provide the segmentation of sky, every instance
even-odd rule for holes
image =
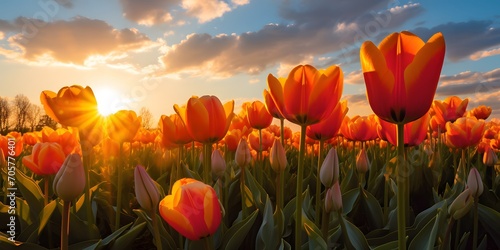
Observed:
[[[470,1],[302,0],[38,0],[1,0],[0,9],[0,96],[10,98],[22,93],[36,104],[40,104],[40,93],[44,90],[58,91],[62,87],[75,84],[92,87],[101,109],[112,112],[122,109],[140,110],[144,106],[151,111],[156,122],[160,116],[174,114],[173,104],[184,105],[191,96],[215,95],[223,102],[235,100],[235,111],[240,110],[242,102],[263,100],[262,92],[266,87],[268,73],[284,78],[295,65],[310,64],[319,69],[335,64],[340,66],[344,74],[343,99],[348,101],[349,111],[348,116],[372,114],[366,98],[364,82],[359,61],[359,48],[364,41],[369,40],[377,44],[390,33],[406,30],[414,33],[426,41],[437,32],[442,32],[446,42],[446,55],[435,99],[442,100],[452,95],[470,99],[468,110],[481,104],[493,107],[492,117],[500,117],[500,1]]]

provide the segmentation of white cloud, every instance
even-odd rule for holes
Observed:
[[[231,10],[230,6],[224,1],[212,0],[183,0],[181,5],[186,11],[187,15],[194,17],[198,19],[199,23],[204,23],[220,17],[225,13]]]

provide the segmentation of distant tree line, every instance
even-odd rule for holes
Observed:
[[[4,135],[11,131],[26,132],[41,130],[44,126],[47,126],[55,129],[58,123],[45,114],[43,108],[39,105],[33,104],[24,94],[18,94],[11,100],[5,97],[0,97],[0,134]]]

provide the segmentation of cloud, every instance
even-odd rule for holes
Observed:
[[[362,94],[356,94],[342,96],[344,97],[342,98],[348,101],[348,104],[366,104],[368,103],[366,94],[364,93],[360,93]]]
[[[166,23],[170,22],[173,18],[169,10],[172,7],[180,3],[182,0],[145,0],[141,1],[133,0],[120,0],[123,9],[123,13],[124,17],[139,24],[149,26],[157,24]]]
[[[500,68],[497,68],[487,72],[474,72],[468,71],[459,73],[455,75],[449,76],[441,76],[440,80],[442,84],[438,88],[436,92],[437,97],[438,96],[465,95],[469,97],[473,95],[476,98],[484,95],[490,93],[500,90]]]
[[[485,50],[476,52],[471,55],[470,56],[469,58],[474,61],[479,60],[486,57],[494,56],[500,54],[500,48],[494,48],[496,49]]]
[[[455,61],[473,57],[478,59],[482,58],[481,53],[494,47],[498,47],[500,44],[500,30],[496,28],[492,27],[494,21],[484,20],[480,21],[476,20],[464,22],[451,22],[439,25],[432,28],[416,28],[413,32],[418,35],[424,37],[429,37],[438,32],[442,32],[445,39],[447,48],[446,55],[450,60]],[[492,52],[498,54],[497,50]]]
[[[482,94],[484,95],[476,96],[475,98],[471,98],[468,106],[468,110],[470,110],[480,105],[484,105],[488,106],[492,108],[492,112],[491,117],[500,117],[500,102],[498,101],[500,98],[500,90],[498,91],[493,92]]]
[[[197,74],[216,75],[226,77],[239,73],[256,74],[270,67],[280,64],[291,65],[310,60],[316,56],[332,53],[337,53],[342,63],[349,63],[351,59],[341,53],[357,42],[358,47],[364,39],[376,36],[402,24],[421,12],[421,7],[417,4],[400,6],[395,12],[389,1],[366,2],[361,0],[351,1],[342,1],[337,5],[332,5],[330,1],[324,0],[310,1],[304,8],[300,2],[292,4],[284,3],[280,9],[280,14],[292,22],[288,24],[269,24],[256,31],[239,34],[222,34],[215,36],[208,34],[191,34],[178,44],[172,45],[160,59],[165,68],[161,74],[174,74],[182,72],[189,72]],[[378,12],[369,11],[374,7],[383,8]],[[319,63],[324,64],[332,62],[324,60]]]
[[[349,84],[364,84],[364,77],[362,71],[363,70],[356,70],[346,74],[344,72],[344,83]]]
[[[194,17],[198,19],[199,23],[204,23],[210,21],[219,17],[223,16],[224,13],[231,11],[230,7],[227,3],[223,1],[213,0],[182,0],[182,7],[186,10],[186,14],[190,16]]]
[[[8,38],[10,47],[2,50],[4,55],[8,52],[10,57],[14,56],[18,59],[33,62],[56,62],[84,66],[89,60],[94,58],[99,60],[116,59],[121,59],[127,56],[127,53],[144,49],[149,47],[154,43],[144,34],[135,29],[116,29],[105,22],[100,20],[90,19],[83,17],[77,17],[69,21],[44,22],[40,20],[21,17],[16,19],[13,23],[17,30],[16,33]]]
[[[66,8],[70,8],[73,7],[73,3],[72,1],[74,0],[55,0],[55,2],[56,2],[60,5]]]

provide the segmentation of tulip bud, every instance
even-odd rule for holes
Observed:
[[[252,158],[252,156],[247,142],[245,139],[241,138],[236,151],[235,160],[238,166],[240,167],[244,167],[250,163]]]
[[[324,160],[320,169],[320,180],[324,186],[328,188],[332,186],[332,183],[337,182],[339,174],[339,161],[337,153],[335,148],[331,148],[328,153]]]
[[[82,161],[80,155],[76,154],[69,154],[66,158],[63,164],[57,173],[54,179],[53,184],[53,189],[55,194],[63,200],[69,202],[74,200],[83,193],[85,186],[85,175]]]
[[[219,177],[221,177],[223,176],[226,169],[226,163],[224,159],[220,150],[219,149],[215,149],[212,153],[211,162],[212,173],[215,175]]]
[[[276,172],[281,172],[285,170],[287,164],[287,160],[285,151],[282,145],[278,139],[275,139],[275,140],[271,149],[270,157],[270,161],[272,169]]]
[[[493,166],[497,163],[498,159],[498,157],[492,148],[488,146],[483,156],[483,163],[487,166]]]
[[[368,158],[366,150],[363,147],[359,153],[356,160],[356,167],[359,173],[363,174],[367,172],[369,169],[371,164]]]
[[[325,211],[328,212],[334,211],[336,212],[341,210],[343,206],[342,200],[342,196],[340,188],[339,183],[337,180],[333,185],[332,187],[328,188],[325,199]]]
[[[470,189],[466,189],[461,193],[460,193],[452,203],[448,209],[448,213],[456,220],[460,219],[468,213],[472,207],[473,203],[473,199],[471,199],[471,194]]]
[[[483,185],[480,174],[476,168],[471,168],[468,176],[467,183],[468,188],[470,191],[472,196],[475,197],[479,197],[482,193],[484,188]]]
[[[153,179],[147,173],[143,166],[138,165],[135,169],[134,174],[135,190],[136,198],[138,202],[142,208],[148,211],[154,211],[157,207],[160,200],[160,194],[158,189]]]

